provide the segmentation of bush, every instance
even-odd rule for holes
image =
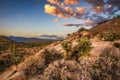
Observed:
[[[66,52],[65,59],[70,59],[72,54],[71,55],[72,49],[72,43],[69,41],[64,41],[62,44],[62,46]]]
[[[118,48],[120,48],[120,42],[114,42],[113,45]]]
[[[4,71],[12,65],[12,62],[10,60],[11,55],[9,53],[6,57],[5,55],[4,58],[0,58],[0,73]]]
[[[103,36],[103,37],[105,41],[112,41],[120,39],[120,32],[112,32],[110,33]]]
[[[62,58],[62,55],[54,50],[50,50],[50,51],[47,49],[45,49],[44,53],[45,63],[47,64],[53,61],[58,60]]]
[[[84,56],[88,55],[88,54],[92,48],[91,47],[92,44],[91,43],[88,38],[84,37],[80,39],[78,43],[77,49],[78,49],[79,56]]]
[[[12,43],[4,42],[0,42],[0,51],[3,51],[8,50],[11,44]]]
[[[92,45],[88,38],[86,37],[84,37],[80,39],[77,46],[73,49],[72,48],[72,43],[69,41],[64,41],[62,44],[63,49],[64,48],[66,52],[65,59],[74,59],[74,57],[77,61],[77,58],[81,56],[85,56],[88,55],[89,51],[92,49],[91,46]]]

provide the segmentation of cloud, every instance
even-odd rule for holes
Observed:
[[[85,20],[83,23],[79,24],[71,24],[67,23],[69,24],[64,24],[64,26],[73,26],[78,27],[89,26],[93,26],[95,22],[94,20]]]
[[[116,12],[119,11],[120,11],[120,0],[84,0],[80,2],[79,1],[81,0],[46,0],[50,3],[48,4],[46,4],[45,7],[45,12],[47,13],[58,17],[61,18],[72,19],[69,17],[77,18],[79,20],[83,21],[83,23],[77,24],[64,24],[64,26],[92,26],[97,24],[103,21],[113,18],[115,16],[120,15],[119,12],[117,15]],[[84,5],[86,6],[77,5],[83,2],[86,2],[90,5]],[[54,22],[58,22],[58,19],[55,19]],[[72,6],[73,5],[75,6]]]
[[[120,0],[108,0],[107,3],[108,4],[112,5],[113,6],[118,8],[119,10],[120,8]]]
[[[120,0],[109,0],[105,3],[108,5],[105,12],[106,12],[111,15],[115,15],[113,14],[118,11],[119,9],[120,11]]]
[[[47,0],[49,3],[54,4],[62,8],[64,7],[64,3],[59,1],[60,0]]]
[[[57,16],[60,18],[65,18],[67,19],[71,16],[66,15],[65,12],[61,11],[60,10]]]
[[[64,13],[66,12],[62,11],[59,7],[59,9],[54,6],[49,5],[51,4],[47,4],[43,7],[45,8],[45,12],[47,13],[55,16],[56,15],[61,18],[69,18],[69,16]]]
[[[38,38],[45,39],[50,39],[57,40],[61,40],[65,39],[65,36],[52,35],[43,35],[39,36],[35,36]]]
[[[104,11],[104,4],[105,6],[104,0],[85,0],[83,1],[87,2],[92,5],[92,9],[90,9],[97,13],[102,13],[100,12]]]
[[[65,8],[65,12],[71,15],[75,14],[74,13],[74,10],[73,9],[69,7],[65,7],[64,10]]]
[[[64,24],[64,26],[75,26],[76,27],[83,26],[83,24]]]
[[[79,0],[64,0],[64,3],[67,5],[76,5],[80,4]]]
[[[57,17],[55,20],[54,18],[54,22],[58,22],[58,21]]]
[[[52,15],[56,15],[58,13],[58,9],[54,6],[49,5],[51,4],[46,4],[44,8],[45,8],[45,12]]]
[[[82,15],[87,8],[86,6],[82,7],[76,7],[76,11],[78,15],[79,14]]]

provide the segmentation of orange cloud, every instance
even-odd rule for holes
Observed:
[[[63,12],[61,10],[58,15],[59,18],[64,18],[68,19],[70,17]]]
[[[48,5],[47,3],[44,8],[45,8],[45,12],[52,15],[56,16],[60,18],[64,18],[69,19],[67,18],[71,17],[82,20],[84,22],[80,24],[64,24],[64,26],[86,26],[84,25],[88,26],[91,25],[96,24],[107,19],[108,18],[108,19],[115,15],[115,16],[118,14],[113,14],[117,11],[120,10],[120,0],[109,0],[106,2],[103,0],[86,0],[80,1],[82,2],[86,2],[90,4],[92,6],[90,7],[86,7],[89,5],[83,6],[85,7],[81,7],[77,4],[81,4],[80,3],[79,1],[81,0],[46,0],[48,1]],[[58,19],[55,19],[54,22],[58,22]],[[106,15],[110,15],[108,17],[106,16],[102,15],[104,14]],[[74,5],[74,7],[72,6],[70,5]],[[116,6],[116,10],[115,8]],[[103,13],[101,14],[99,13]]]
[[[49,2],[53,4],[54,4],[59,1],[57,0],[46,0]]]
[[[79,0],[64,0],[64,3],[67,5],[76,5],[80,3]]]
[[[82,15],[87,8],[86,6],[84,7],[76,7],[76,11],[78,15],[79,14]]]
[[[55,16],[56,15],[61,18],[69,18],[68,14],[67,16],[66,13],[59,8],[59,9],[54,6],[49,5],[51,4],[47,4],[43,7],[45,8],[45,12],[47,13]]]
[[[97,13],[100,13],[104,11],[104,7],[100,6],[95,6],[97,7],[92,8],[93,11]]]
[[[62,8],[64,7],[64,6],[63,2],[61,2],[58,0],[47,0],[49,3],[54,4]]]
[[[73,9],[69,7],[65,7],[65,11],[69,14],[71,15],[74,14],[74,10]]]
[[[56,15],[57,13],[57,8],[54,6],[49,5],[51,4],[47,4],[43,7],[45,8],[45,12],[52,15]]]
[[[58,22],[58,21],[57,17],[55,20],[54,18],[54,22]]]

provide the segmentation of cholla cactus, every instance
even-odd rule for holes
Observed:
[[[15,45],[13,45],[10,47],[11,53],[11,62],[16,65],[17,65],[20,60],[20,56],[19,58],[16,53],[16,49]]]

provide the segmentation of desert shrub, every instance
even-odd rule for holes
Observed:
[[[120,32],[111,32],[111,33],[103,35],[104,40],[107,41],[113,41],[119,39],[120,39]]]
[[[11,51],[11,62],[15,65],[17,65],[19,63],[20,59],[20,58],[21,57],[17,56],[16,49],[15,45],[11,45],[10,49]]]
[[[4,71],[12,65],[12,61],[11,63],[10,58],[11,55],[9,53],[6,57],[5,55],[4,58],[0,58],[0,73]]]
[[[81,39],[79,40],[77,48],[79,53],[79,56],[84,56],[88,55],[89,51],[92,49],[91,46],[92,45],[88,38],[84,37],[83,38],[79,38]]]
[[[20,47],[25,48],[38,47],[43,47],[47,45],[53,43],[51,42],[56,42],[54,41],[47,41],[49,42],[45,41],[38,41],[34,42],[30,42],[20,43],[16,44]]]
[[[69,41],[63,41],[62,46],[66,52],[65,59],[70,59],[72,54],[71,55],[72,47],[72,43]]]
[[[61,59],[63,56],[59,53],[53,49],[54,50],[51,50],[45,49],[44,53],[45,63],[47,64],[53,61]]]
[[[70,34],[67,34],[67,36],[70,36]]]
[[[120,48],[120,42],[114,42],[113,45],[118,48]]]
[[[11,44],[12,43],[4,42],[0,42],[0,51],[3,51],[8,50]]]

